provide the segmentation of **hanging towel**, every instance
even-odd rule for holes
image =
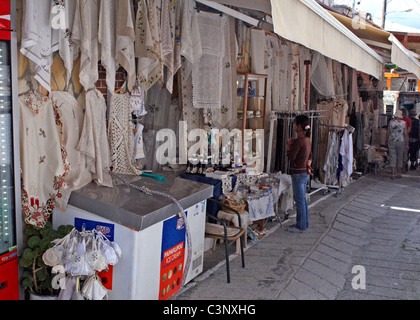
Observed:
[[[76,9],[76,1],[72,0],[54,0],[56,7],[56,11],[58,15],[59,13],[61,18],[64,18],[63,21],[59,20],[60,26],[58,30],[58,39],[57,37],[58,45],[57,43],[59,54],[62,60],[67,74],[66,81],[67,87],[70,81],[73,68],[73,64],[78,54],[78,49],[75,45],[72,39],[72,35],[74,18]],[[61,26],[62,22],[64,24]],[[55,47],[55,44],[52,46]]]
[[[116,55],[116,19],[115,15],[116,9],[116,4],[114,0],[102,0],[100,5],[99,22],[99,33],[98,35],[101,46],[101,65],[105,68],[106,72],[106,82],[108,90],[112,93],[115,91],[115,84],[116,78],[117,64],[115,59]]]
[[[159,24],[155,0],[140,0],[138,3],[138,10],[136,20],[136,57],[138,57],[138,68],[137,73],[138,81],[145,91],[147,91],[163,77],[163,70],[162,51]]]
[[[73,26],[73,41],[79,45],[81,50],[80,67],[80,75],[79,73],[80,82],[86,91],[92,89],[95,85],[99,78],[98,66],[99,60],[99,44],[98,39],[99,11],[98,0],[76,0],[76,9],[75,18]]]
[[[107,109],[106,102],[101,92],[97,90],[89,90],[86,94],[86,107],[82,133],[77,149],[87,157],[87,166],[93,176],[92,177],[95,182],[100,186],[113,187],[112,178],[110,174],[110,168],[111,164],[109,147],[107,135],[106,120],[106,111]]]
[[[53,53],[58,50],[58,30],[51,28],[51,15],[52,5],[56,4],[49,0],[24,0],[22,5],[23,9],[22,28],[21,53],[36,65],[35,70],[36,73],[34,77],[43,87],[49,91],[51,91],[51,67],[53,63]]]
[[[135,84],[136,78],[135,51],[134,43],[135,41],[135,29],[133,19],[133,11],[132,2],[129,0],[118,0],[118,4],[116,7],[116,54],[115,58],[118,65],[122,66],[127,73],[127,85],[129,90],[131,90]]]

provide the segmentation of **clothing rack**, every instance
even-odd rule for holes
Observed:
[[[267,172],[271,172],[272,154],[274,135],[274,129],[275,121],[278,121],[278,125],[282,125],[282,129],[278,127],[277,135],[282,137],[281,143],[277,139],[277,150],[276,167],[274,171],[288,172],[289,168],[287,160],[287,155],[285,151],[287,146],[288,138],[293,137],[293,120],[300,115],[306,115],[310,120],[311,130],[312,134],[311,139],[315,136],[313,135],[317,130],[315,123],[318,124],[317,118],[324,118],[320,113],[326,111],[312,110],[293,111],[291,110],[276,110],[271,112],[270,124],[269,147],[268,151]],[[278,163],[280,160],[281,164]],[[315,148],[316,144],[314,144]]]
[[[343,126],[328,124],[326,124],[320,123],[319,126],[327,127],[332,129],[333,130],[338,129],[343,130],[347,130],[352,134],[355,130],[355,128],[349,125]],[[325,187],[329,189],[333,189],[337,190],[335,196],[337,196],[342,193],[342,186],[341,181],[338,181],[338,185],[328,185],[327,186],[326,181],[324,181]]]

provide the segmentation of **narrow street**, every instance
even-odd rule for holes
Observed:
[[[378,174],[361,178],[350,185],[337,197],[332,195],[310,207],[310,228],[304,234],[287,233],[286,228],[276,227],[265,238],[255,245],[250,244],[245,253],[246,268],[242,270],[238,256],[231,261],[231,284],[226,284],[226,270],[224,264],[204,274],[186,287],[177,300],[243,299],[248,300],[287,300],[291,299],[328,300],[418,299],[420,294],[420,177],[417,171],[408,172],[402,179],[390,180],[388,172],[384,171]],[[360,287],[353,288],[352,283],[354,278]]]

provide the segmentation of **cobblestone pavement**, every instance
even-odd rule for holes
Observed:
[[[329,300],[420,299],[420,172],[413,171],[405,175],[401,179],[391,180],[386,172],[364,177],[351,184],[337,197],[333,196],[312,206],[310,210],[310,228],[302,234],[289,233],[284,228],[276,227],[257,244],[248,246],[245,254],[246,268],[241,268],[240,257],[236,256],[231,261],[231,284],[226,283],[226,270],[224,265],[200,276],[185,287],[177,300]],[[365,271],[366,287],[355,290],[352,285],[353,280],[359,285],[363,284],[363,275],[360,270]],[[364,268],[352,270],[356,265]]]

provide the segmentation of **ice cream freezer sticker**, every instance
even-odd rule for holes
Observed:
[[[163,225],[162,240],[161,264],[159,300],[166,300],[178,291],[182,283],[184,266],[185,250],[185,242],[186,232],[183,218],[178,215],[168,220],[164,221]]]

